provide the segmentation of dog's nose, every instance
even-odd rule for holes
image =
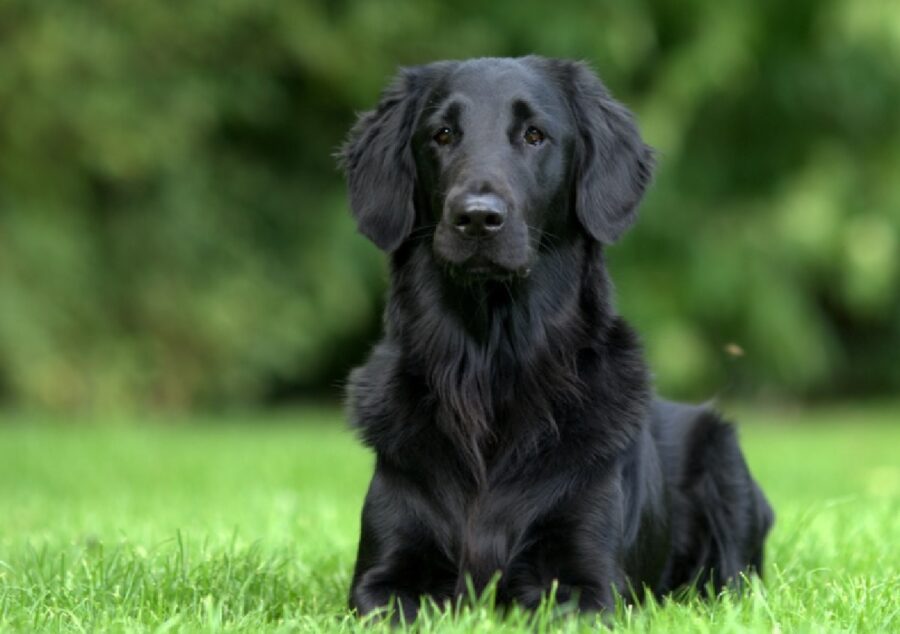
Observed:
[[[487,237],[496,233],[503,227],[507,213],[505,203],[497,195],[468,195],[459,205],[454,207],[450,215],[450,224],[467,237]]]

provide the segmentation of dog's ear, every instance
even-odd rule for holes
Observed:
[[[615,242],[635,221],[639,203],[651,180],[654,163],[654,151],[643,142],[632,116],[624,106],[612,98],[604,85],[584,63],[568,62],[566,71],[569,97],[577,127],[577,136],[575,144],[575,201],[577,217],[589,234],[598,241],[608,244]]]
[[[375,109],[361,114],[338,154],[338,159],[347,176],[350,205],[360,231],[384,251],[393,251],[409,236],[415,217],[414,203],[415,165],[411,144],[423,91],[421,76],[415,68],[401,70],[381,96],[381,100]]]

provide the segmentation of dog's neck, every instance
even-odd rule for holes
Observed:
[[[555,410],[562,403],[578,403],[584,388],[579,375],[579,355],[590,349],[598,349],[614,317],[609,298],[610,287],[600,246],[585,239],[561,250],[541,254],[528,279],[459,284],[435,260],[427,245],[416,245],[395,254],[387,323],[394,326],[387,334],[420,375],[435,397],[437,422],[463,443],[475,443],[475,454],[485,439],[490,439],[508,419],[540,420],[548,429],[556,427]],[[580,275],[559,278],[559,271],[581,271]]]
[[[512,275],[504,279],[469,279],[438,262],[427,243],[412,244],[396,252],[392,264],[392,291],[387,310],[398,311],[399,323],[418,323],[424,320],[433,327],[440,322],[473,345],[490,351],[501,343],[499,335],[530,338],[528,348],[542,344],[531,337],[543,338],[543,332],[563,328],[570,330],[573,321],[588,320],[591,325],[591,334],[600,336],[615,315],[611,303],[611,284],[607,274],[601,245],[592,240],[582,239],[564,249],[551,249],[540,255],[528,276]],[[561,271],[580,271],[578,275],[560,276]],[[417,350],[427,356],[429,351]]]

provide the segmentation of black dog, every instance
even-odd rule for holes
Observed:
[[[362,514],[362,531],[349,603],[362,614],[395,601],[407,618],[413,618],[423,595],[441,602],[466,592],[467,577],[478,592],[499,572],[497,601],[534,607],[557,581],[559,600],[575,599],[582,609],[610,608],[616,593],[640,599],[647,590],[658,596],[685,585],[712,583],[717,590],[747,570],[761,571],[764,539],[773,521],[772,511],[748,471],[732,428],[711,410],[654,400],[638,340],[614,310],[602,252],[635,220],[637,206],[651,178],[652,152],[642,141],[630,115],[584,64],[531,57],[436,63],[404,70],[386,91],[376,110],[361,115],[340,155],[349,180],[351,206],[361,231],[391,256],[391,290],[385,317],[386,333],[366,364],[350,376],[349,400],[354,424],[378,458]]]

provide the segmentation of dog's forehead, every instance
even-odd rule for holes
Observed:
[[[563,105],[560,92],[556,85],[538,69],[520,59],[494,58],[485,58],[465,61],[448,70],[440,84],[439,95],[445,100],[459,99],[476,110],[488,109],[494,111],[508,109],[511,103],[522,101],[532,104],[546,110],[555,110]]]

